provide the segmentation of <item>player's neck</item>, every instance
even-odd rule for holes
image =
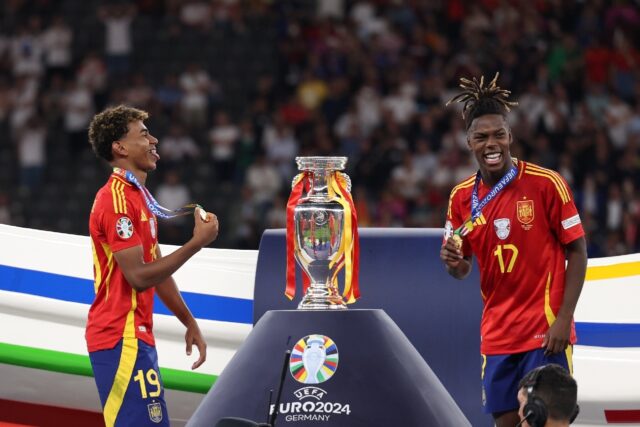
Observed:
[[[130,164],[123,159],[115,159],[110,165],[115,168],[115,167],[123,169],[131,172],[142,186],[146,185],[147,172],[139,169]]]
[[[517,167],[517,159],[509,157],[507,162],[505,162],[504,166],[501,170],[495,171],[489,171],[485,169],[480,170],[483,183],[488,186],[492,187],[498,183],[502,178],[513,166]]]
[[[481,175],[483,184],[489,187],[492,187],[499,182],[506,172],[502,170],[497,171],[493,171],[481,170]]]

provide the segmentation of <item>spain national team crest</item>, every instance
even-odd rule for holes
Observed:
[[[123,216],[118,219],[116,225],[116,231],[119,237],[123,239],[129,239],[133,234],[133,226],[131,220],[127,217]]]
[[[498,237],[502,240],[506,239],[510,233],[510,220],[507,218],[503,218],[494,220],[494,229]]]
[[[533,221],[534,217],[534,204],[533,200],[523,200],[521,201],[517,201],[517,218],[520,223],[525,225],[529,224]]]
[[[155,402],[147,405],[150,420],[155,423],[159,423],[161,422],[163,418],[162,407],[160,403],[159,402]]]
[[[337,369],[339,360],[338,349],[336,345],[331,338],[323,335],[313,334],[300,339],[295,345],[290,356],[289,367],[291,373],[295,380],[301,383],[308,384],[319,384],[325,382],[334,375]]]

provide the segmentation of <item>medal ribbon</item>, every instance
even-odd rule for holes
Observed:
[[[463,224],[454,231],[454,234],[465,236],[473,230],[475,221],[480,217],[483,208],[493,199],[517,176],[518,170],[516,166],[512,166],[509,170],[492,188],[482,200],[479,200],[478,195],[478,189],[481,178],[481,174],[479,170],[477,173],[471,197],[471,215]]]
[[[160,218],[167,219],[187,215],[194,212],[193,211],[201,205],[196,204],[189,204],[175,210],[168,209],[160,205],[146,188],[142,185],[140,183],[132,172],[119,168],[114,168],[112,172],[134,185],[141,191],[148,209],[156,216]]]

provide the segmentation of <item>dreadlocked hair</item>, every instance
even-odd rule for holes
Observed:
[[[499,88],[496,83],[500,73],[498,71],[495,76],[487,86],[484,85],[484,76],[481,77],[479,82],[474,76],[472,80],[462,77],[460,77],[460,86],[464,91],[451,99],[445,104],[447,106],[452,103],[456,102],[463,103],[462,116],[465,121],[467,131],[475,118],[489,114],[498,114],[505,117],[507,112],[511,112],[511,108],[519,104],[513,101],[507,101],[511,91]]]

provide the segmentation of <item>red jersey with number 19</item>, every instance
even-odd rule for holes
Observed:
[[[113,254],[118,251],[140,245],[143,249],[144,263],[151,262],[156,259],[157,241],[157,229],[156,218],[148,209],[141,192],[135,186],[113,173],[106,184],[98,191],[91,211],[89,228],[94,260],[94,288],[96,295],[89,312],[85,335],[89,352],[113,348],[121,338],[138,338],[150,345],[155,345],[152,329],[152,322],[154,287],[141,292],[137,292],[130,286],[115,260]]]
[[[481,352],[486,355],[503,354],[512,354],[540,348],[545,334],[555,319],[563,300],[565,285],[565,245],[585,234],[570,190],[564,179],[557,173],[530,163],[518,161],[518,176],[486,205],[480,217],[475,221],[473,230],[465,236],[462,250],[465,256],[476,255],[481,277],[481,293],[484,304],[481,326]],[[471,209],[471,196],[475,180],[475,174],[452,189],[450,197],[445,230],[445,241],[457,227],[470,217]],[[490,191],[490,187],[480,182],[477,195],[480,201]],[[572,324],[571,343],[576,341],[575,329]]]

